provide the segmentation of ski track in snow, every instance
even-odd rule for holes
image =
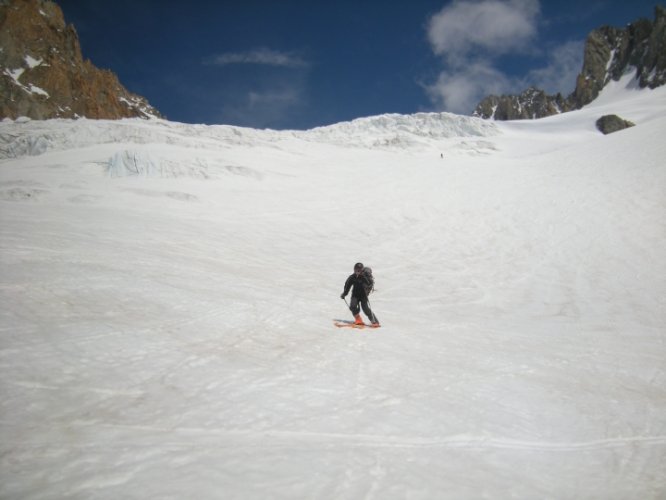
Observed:
[[[397,437],[389,435],[318,433],[291,431],[269,431],[255,432],[181,427],[177,429],[147,426],[73,422],[73,426],[84,432],[88,428],[98,430],[105,429],[134,432],[162,434],[161,444],[167,448],[180,449],[207,447],[216,448],[233,441],[249,447],[281,443],[285,444],[304,443],[314,446],[334,446],[358,448],[457,448],[475,450],[493,449],[538,451],[547,452],[577,452],[587,450],[614,449],[629,446],[659,446],[666,445],[666,436],[643,436],[623,437],[575,442],[560,442],[524,441],[496,438],[485,436],[456,436],[441,439]],[[105,395],[136,396],[142,394],[138,391],[116,391],[92,389],[92,391]],[[31,443],[27,441],[16,445],[23,447],[53,447],[55,443]],[[17,383],[16,385],[31,388],[55,390],[56,388]],[[125,447],[128,443],[106,443],[107,448]],[[94,443],[74,446],[95,447]],[[181,440],[174,440],[174,435],[179,436]],[[195,441],[199,439],[205,442]]]
[[[663,498],[666,493],[666,253],[665,89],[637,92],[620,81],[586,109],[534,122],[489,123],[447,114],[385,115],[305,132],[279,132],[131,120],[0,123],[0,381],[0,498],[217,498],[239,498]],[[373,267],[378,286],[370,301],[383,327],[360,330],[333,328],[331,318],[351,317],[339,295],[354,262],[360,260]],[[638,126],[606,137],[594,130],[596,117],[613,112]]]

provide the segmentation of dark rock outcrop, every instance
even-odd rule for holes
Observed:
[[[88,60],[83,59],[77,33],[73,26],[65,24],[62,11],[55,2],[44,0],[0,0],[0,119],[26,116],[35,119],[87,117],[98,119],[114,119],[128,117],[161,117],[160,113],[148,103],[146,99],[129,91],[121,85],[116,75],[111,71],[98,69]]]
[[[504,120],[531,118],[539,118],[581,108],[593,101],[610,81],[618,81],[626,72],[634,71],[640,88],[654,88],[666,84],[666,8],[658,5],[655,9],[655,20],[640,19],[623,29],[605,26],[591,32],[585,43],[583,68],[577,78],[575,91],[565,98],[560,94],[553,96],[532,87],[518,96],[488,96],[481,101],[474,111],[474,116]]]
[[[553,96],[549,96],[542,90],[531,87],[518,96],[489,96],[482,100],[477,107],[474,115],[486,118],[493,118],[499,120],[532,119],[555,114],[571,110],[569,101],[560,94]]]
[[[635,126],[635,124],[629,121],[623,119],[616,115],[605,115],[598,119],[596,123],[597,129],[605,135],[625,129],[631,127]]]

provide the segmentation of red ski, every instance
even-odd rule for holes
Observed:
[[[333,320],[336,327],[341,328],[354,328],[358,329],[371,328],[379,328],[381,325],[371,325],[363,323],[362,324],[358,324],[352,321],[342,320]]]

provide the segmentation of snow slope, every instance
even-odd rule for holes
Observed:
[[[283,132],[189,125],[160,121],[20,121],[0,123],[0,314],[0,497],[41,499],[280,498],[664,498],[666,494],[666,128],[666,89],[636,91],[624,81],[585,109],[537,121],[492,123],[444,114],[373,117],[304,132]],[[351,317],[339,295],[355,261],[372,266],[378,284],[371,303],[384,328],[349,332],[332,327],[332,319]],[[597,117],[614,112],[638,126],[606,137],[594,129]]]

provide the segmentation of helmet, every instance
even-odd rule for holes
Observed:
[[[359,262],[354,265],[354,271],[362,271],[364,267],[365,266],[361,263]]]

